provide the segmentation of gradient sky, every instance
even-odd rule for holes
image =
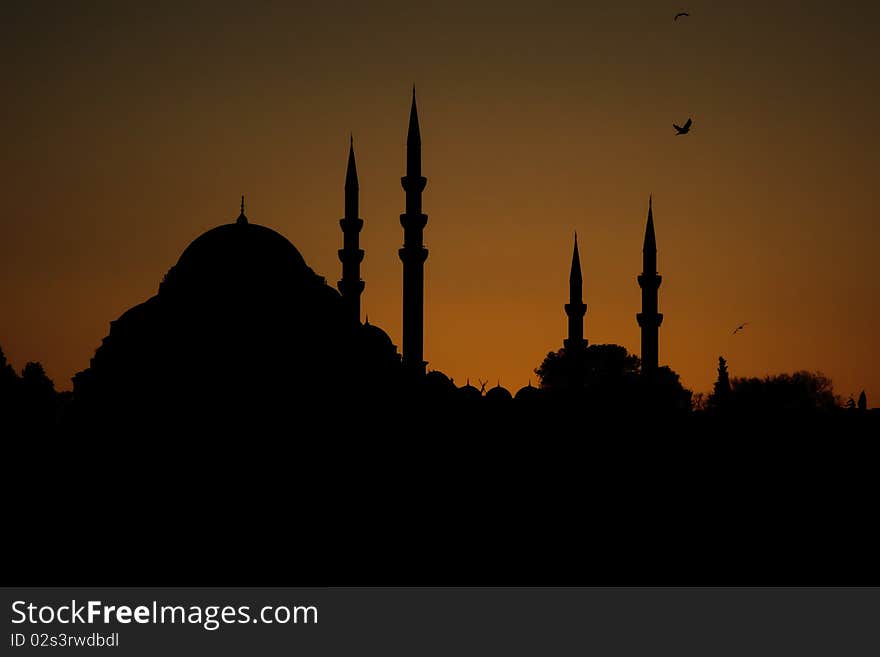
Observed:
[[[616,342],[638,353],[639,274],[648,195],[653,192],[661,284],[660,357],[696,391],[710,390],[719,354],[726,354],[735,377],[805,369],[824,371],[844,398],[865,388],[872,407],[880,397],[880,268],[875,191],[878,186],[880,50],[878,4],[850,2],[623,2],[487,0],[432,2],[45,2],[12,0],[4,3],[2,53],[4,142],[0,157],[4,210],[0,219],[0,344],[18,370],[29,360],[42,361],[59,389],[70,389],[70,376],[87,365],[113,318],[155,293],[162,276],[196,235],[237,216],[240,193],[246,193],[249,219],[280,231],[298,247],[312,268],[336,284],[348,132],[354,132],[361,190],[364,311],[401,344],[401,188],[410,86],[417,83],[427,185],[425,359],[461,384],[479,377],[515,390],[526,383],[546,352],[562,346],[572,234],[579,233],[587,308],[585,336],[593,343]],[[694,117],[693,133],[677,138],[670,124]],[[672,23],[674,13],[687,9],[692,17]],[[731,330],[745,320],[748,330],[732,338]]]

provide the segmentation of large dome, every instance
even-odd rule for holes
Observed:
[[[254,418],[294,426],[293,418],[324,413],[328,403],[373,404],[392,399],[401,366],[396,347],[382,330],[346,320],[341,295],[308,267],[300,252],[282,235],[264,226],[248,223],[242,212],[237,222],[212,228],[190,243],[159,286],[159,293],[112,322],[110,332],[96,352],[89,369],[77,375],[74,393],[84,414],[94,418],[147,417],[160,424],[179,420],[193,426],[228,426],[229,422],[251,426]]]
[[[204,288],[218,285],[263,289],[311,282],[316,277],[294,245],[282,235],[264,226],[240,221],[236,223],[221,225],[206,232],[194,240],[183,252],[175,266],[168,273],[163,286]]]

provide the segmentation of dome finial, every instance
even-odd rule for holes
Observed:
[[[245,197],[242,193],[241,199],[240,210],[240,214],[236,222],[238,224],[247,224],[248,222],[247,218],[245,215]]]

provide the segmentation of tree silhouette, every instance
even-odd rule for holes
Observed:
[[[17,427],[21,413],[20,396],[20,380],[14,369],[8,362],[2,348],[0,348],[0,426],[13,425]]]
[[[817,372],[800,371],[792,374],[781,374],[760,378],[735,378],[731,385],[731,406],[739,412],[756,413],[831,411],[838,408],[831,380],[821,373]]]
[[[634,407],[661,410],[690,410],[692,402],[692,393],[681,385],[679,376],[668,367],[660,367],[648,381],[642,376],[640,359],[626,350],[623,346],[612,344],[595,344],[588,347],[550,352],[535,372],[539,376],[542,389],[556,396],[575,396],[582,402],[599,411],[608,412]]]
[[[859,396],[858,401],[858,408],[861,412],[867,410],[867,405],[866,394],[864,390],[862,390]]]
[[[650,380],[646,381],[640,380],[639,392],[641,393],[641,405],[660,411],[691,411],[693,406],[693,393],[681,384],[679,375],[667,366],[661,366],[652,376]]]
[[[22,374],[22,384],[28,394],[41,395],[47,395],[54,394],[54,383],[47,375],[41,363],[37,362],[28,362],[23,369]]]
[[[9,364],[1,345],[0,347],[0,396],[11,391],[12,387],[16,385],[18,381],[18,377],[13,367]]]
[[[719,356],[718,363],[718,376],[712,392],[709,397],[708,404],[709,408],[718,409],[726,408],[729,403],[731,395],[731,387],[727,365],[727,363],[723,356]]]
[[[549,353],[542,363],[535,371],[539,378],[542,388],[555,391],[572,390],[619,383],[630,377],[635,378],[640,372],[640,361],[638,357],[628,353],[623,346],[612,344],[600,344],[571,350],[563,349]]]
[[[21,406],[21,419],[27,426],[38,427],[53,426],[57,420],[57,394],[55,390],[53,381],[47,376],[43,367],[39,362],[28,362],[23,369],[20,384]]]

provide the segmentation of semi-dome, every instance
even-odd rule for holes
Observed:
[[[361,333],[366,341],[381,347],[386,348],[396,349],[389,335],[384,330],[377,326],[370,323],[367,317],[361,328]]]
[[[436,370],[432,370],[426,373],[424,384],[429,394],[436,396],[440,396],[447,398],[457,393],[458,389],[452,380],[446,375],[440,371]]]
[[[377,357],[381,357],[386,364],[398,364],[400,360],[397,348],[386,332],[379,327],[370,323],[368,317],[363,324],[360,325],[357,333],[360,346],[363,352],[372,354]]]

